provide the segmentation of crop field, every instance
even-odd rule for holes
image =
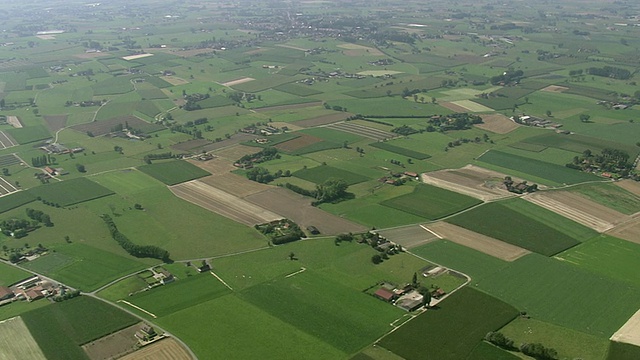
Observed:
[[[305,128],[311,128],[323,125],[326,125],[346,120],[349,117],[353,115],[350,113],[339,113],[335,114],[332,114],[315,117],[308,119],[296,121],[291,124]]]
[[[532,137],[530,137],[523,141],[524,143],[548,147],[552,147],[570,151],[580,153],[588,149],[594,153],[599,153],[604,149],[608,148],[613,149],[618,149],[626,152],[633,158],[640,152],[640,148],[636,146],[628,145],[617,142],[607,140],[594,137],[575,134],[571,135],[557,134],[553,132],[549,132],[549,133]]]
[[[129,92],[133,90],[133,86],[130,77],[114,77],[103,80],[92,86],[94,91],[94,96],[112,95],[117,94],[121,94]]]
[[[66,126],[68,115],[46,115],[43,117],[47,125],[52,132],[58,131]]]
[[[399,155],[413,158],[419,160],[423,160],[427,159],[431,157],[430,155],[409,149],[394,145],[388,142],[378,142],[369,144],[370,146],[374,147],[394,153]]]
[[[489,203],[447,219],[449,223],[489,236],[543,255],[550,256],[567,249],[578,244],[577,240],[536,219],[517,212],[500,203]],[[510,224],[506,228],[505,224]]]
[[[6,320],[0,321],[0,358],[7,359],[19,359],[42,360],[46,360],[46,358],[35,340],[31,335],[28,329],[20,317],[16,317]]]
[[[85,178],[78,178],[69,180],[42,185],[28,190],[31,196],[42,199],[61,206],[68,206],[96,199],[114,194],[112,191],[92,181]]]
[[[3,131],[0,131],[0,150],[12,147],[18,145],[18,142],[14,139],[7,133]]]
[[[416,186],[412,193],[387,200],[381,203],[382,205],[413,214],[431,220],[438,219],[468,208],[481,203],[479,200],[447,190],[426,184]]]
[[[166,99],[167,95],[161,90],[157,88],[151,88],[147,89],[142,89],[137,91],[140,96],[143,100],[149,100]]]
[[[9,286],[15,283],[25,279],[31,276],[31,273],[29,273],[16,267],[3,263],[0,266],[1,271],[0,272],[0,286]]]
[[[487,332],[497,330],[515,318],[518,314],[517,310],[510,305],[476,290],[465,287],[450,296],[445,300],[438,304],[437,309],[428,310],[401,327],[378,342],[379,345],[408,360],[417,359],[465,359],[482,340]]]
[[[5,196],[16,192],[20,190],[13,184],[12,184],[3,177],[0,177],[0,197],[4,197]]]
[[[521,358],[496,346],[490,344],[486,342],[480,342],[474,349],[470,355],[469,355],[468,359],[479,359],[502,360],[517,360]]]
[[[624,343],[613,341],[611,341],[609,346],[608,353],[606,359],[609,360],[634,360],[640,357],[640,347]]]
[[[112,132],[115,126],[128,124],[132,128],[140,130],[145,133],[152,133],[164,129],[164,126],[149,123],[135,116],[124,116],[122,117],[116,117],[105,120],[103,120],[72,126],[71,128],[82,133],[90,132],[95,136],[101,136]]]
[[[141,113],[150,117],[153,117],[159,113],[160,113],[160,111],[154,102],[150,100],[143,100],[138,103],[136,107],[136,111],[138,111]]]
[[[477,198],[484,201],[498,199],[512,196],[513,195],[503,188],[502,182],[507,175],[472,165],[468,165],[462,168],[442,170],[421,174],[422,181],[428,184]],[[515,182],[520,180],[513,178]]]
[[[479,281],[478,288],[515,306],[520,310],[527,311],[533,318],[607,339],[621,327],[640,307],[640,288],[578,267],[568,263],[536,254],[531,254],[511,263],[501,270]],[[602,292],[592,290],[607,288]],[[591,315],[584,316],[585,312]]]
[[[165,285],[140,293],[128,298],[126,300],[145,310],[150,312],[159,317],[163,317],[198,304],[206,300],[210,300],[230,293],[230,290],[208,272],[203,273],[177,280],[169,284]]]
[[[321,184],[329,179],[342,179],[349,185],[353,185],[370,179],[362,175],[338,168],[326,165],[322,165],[317,167],[298,170],[291,175],[317,184]]]
[[[379,141],[391,139],[397,137],[397,134],[354,123],[348,122],[341,122],[343,123],[333,124],[328,126],[329,128],[346,132]]]
[[[117,358],[121,356],[132,352],[137,349],[138,341],[134,334],[141,329],[141,324],[136,324],[90,342],[83,345],[82,348],[91,359],[102,359]]]
[[[499,166],[503,168],[509,169],[534,176],[538,176],[553,182],[563,184],[574,184],[582,182],[603,180],[598,176],[571,169],[558,165],[503,152],[492,150],[479,157],[479,160],[486,163]]]
[[[22,128],[16,128],[5,130],[3,133],[6,135],[4,137],[0,136],[0,141],[3,141],[5,148],[12,146],[6,144],[13,144],[11,143],[26,144],[47,139],[51,137],[49,130],[43,125],[35,125],[33,126],[26,126]],[[4,142],[6,139],[7,143]]]
[[[637,182],[630,180],[623,180],[621,181],[615,182],[617,186],[631,193],[637,197],[638,198],[640,198],[640,184]],[[635,210],[631,210],[629,211],[633,211]]]
[[[378,231],[378,233],[393,242],[402,246],[407,249],[411,249],[428,243],[438,239],[436,235],[426,230],[420,225],[407,225],[409,226],[399,227],[387,230]]]
[[[285,141],[281,142],[272,143],[268,144],[274,146],[279,150],[287,152],[292,152],[300,150],[312,145],[323,142],[323,140],[317,137],[303,134],[303,135],[293,137],[287,136]]]
[[[625,188],[628,185],[636,185],[630,181],[623,180],[614,184],[586,184],[570,188],[569,191],[573,192],[621,213],[627,215],[631,215],[640,211],[640,195],[632,193],[633,187]]]
[[[345,143],[350,144],[363,140],[363,137],[341,131],[338,131],[324,127],[315,127],[317,128],[305,129],[298,132],[299,133],[306,134],[320,138],[326,141],[332,142],[341,145]]]
[[[210,173],[186,161],[168,161],[166,162],[160,162],[138,167],[139,170],[162,182],[167,185],[174,185],[196,179],[209,175]]]
[[[240,292],[243,299],[273,316],[296,327],[300,330],[318,338],[346,353],[356,352],[389,330],[389,323],[402,315],[402,310],[380,301],[370,296],[325,279],[319,274],[309,271],[289,278],[279,279],[251,287]],[[336,299],[340,299],[340,306],[336,306]],[[350,311],[356,307],[362,311]]]
[[[274,189],[271,186],[252,181],[243,176],[231,173],[225,173],[223,172],[218,174],[202,178],[199,181],[210,186],[217,188],[227,193],[241,198],[267,190]]]
[[[172,338],[167,338],[147,346],[133,353],[124,356],[118,359],[127,360],[192,360],[191,356],[177,341]]]
[[[88,359],[80,346],[81,345],[139,322],[136,318],[109,304],[84,296],[76,298],[25,313],[22,317],[30,332],[41,348],[47,359]]]
[[[307,85],[301,85],[292,83],[288,83],[276,87],[273,89],[280,91],[299,96],[303,96],[303,97],[321,94],[322,92],[314,89]]]
[[[506,134],[511,132],[519,127],[519,125],[507,117],[501,114],[484,114],[480,116],[483,120],[483,123],[474,125],[475,127],[495,133],[500,134]]]

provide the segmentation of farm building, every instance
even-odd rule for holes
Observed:
[[[396,306],[401,308],[407,311],[413,311],[417,309],[422,306],[423,296],[418,291],[412,290],[399,298],[396,302]]]
[[[12,298],[13,296],[14,298],[14,294],[11,290],[11,289],[5,286],[0,286],[0,301]]]
[[[307,229],[311,234],[315,235],[320,234],[320,231],[314,226],[308,226]]]
[[[379,288],[374,294],[374,296],[378,297],[378,298],[387,302],[389,302],[393,300],[396,296],[397,295],[393,292],[389,290],[384,288]]]

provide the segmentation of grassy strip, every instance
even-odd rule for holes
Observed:
[[[419,160],[423,160],[427,159],[431,157],[430,155],[419,152],[401,147],[393,145],[387,142],[377,142],[369,144],[369,145],[380,149],[395,153],[400,155],[410,157]]]

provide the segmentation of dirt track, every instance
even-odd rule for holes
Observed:
[[[264,223],[283,218],[284,217],[263,208],[211,186],[197,180],[192,181],[169,187],[172,192],[177,196],[185,200],[238,222],[251,226]]]
[[[164,339],[149,345],[133,353],[120,358],[120,360],[190,360],[192,359],[188,352],[176,341],[172,338],[166,338]]]
[[[634,345],[636,346],[640,346],[640,310],[639,310],[610,338],[610,340]]]
[[[500,187],[501,182],[506,175],[472,165],[468,165],[462,168],[442,170],[422,174],[422,182],[460,193],[485,201],[489,201],[513,196],[515,195]],[[520,181],[517,178],[513,181]]]
[[[577,194],[565,191],[552,191],[548,192],[541,192],[529,194],[523,197],[523,199],[552,211],[556,213],[593,229],[599,232],[604,232],[611,229],[617,224],[627,220],[627,216],[614,210],[594,202]]]
[[[514,261],[521,257],[530,253],[530,251],[524,249],[498,240],[445,222],[440,221],[432,224],[422,225],[433,231],[442,237],[448,240],[484,253],[506,261]]]

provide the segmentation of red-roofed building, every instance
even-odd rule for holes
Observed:
[[[36,289],[30,289],[25,291],[25,296],[29,302],[34,301],[43,298],[44,296],[41,291],[40,291]]]
[[[379,288],[374,294],[374,295],[382,300],[389,302],[393,300],[396,296],[393,292],[384,288]]]

